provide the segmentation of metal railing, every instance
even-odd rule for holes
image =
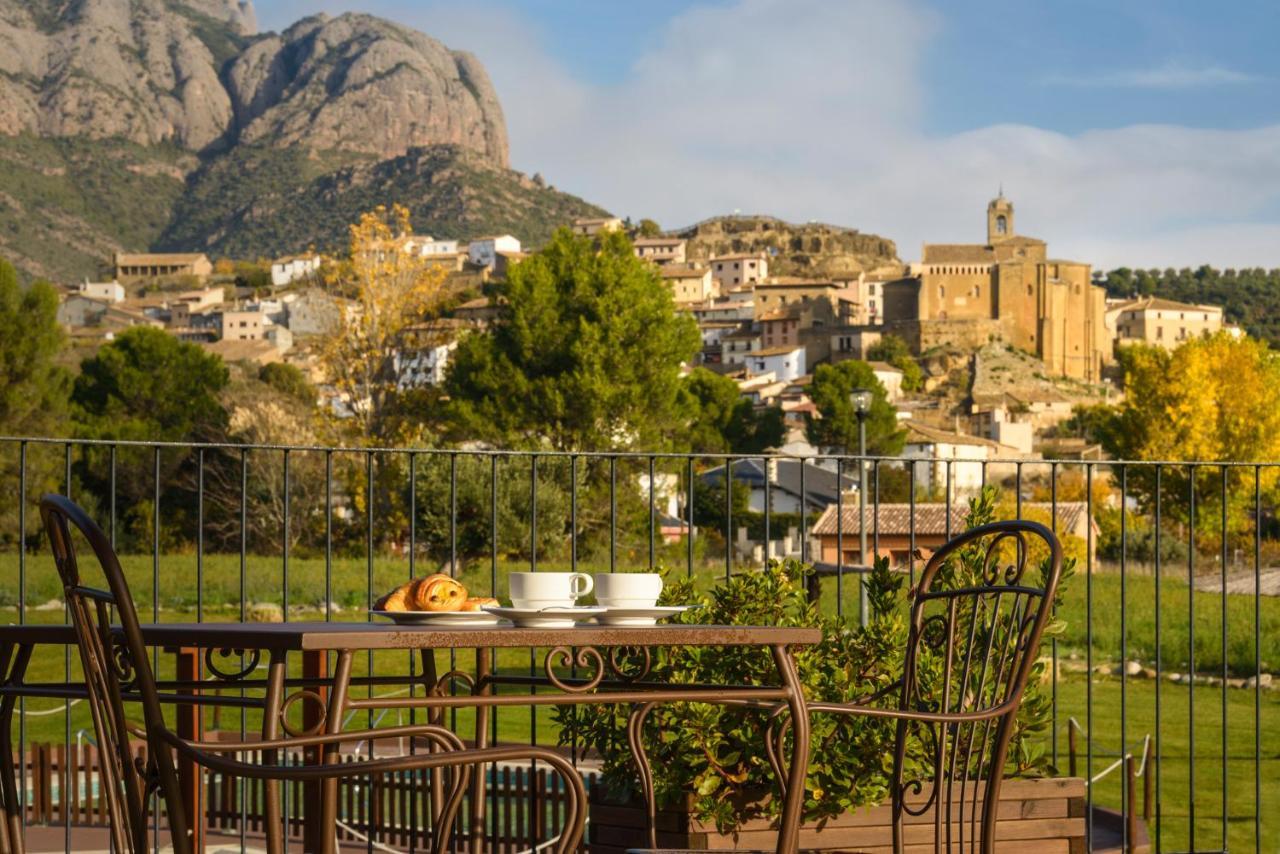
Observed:
[[[1280,540],[1272,500],[1280,462],[1238,463],[1159,461],[904,459],[872,457],[560,452],[127,442],[0,437],[0,490],[13,498],[0,508],[0,605],[13,622],[61,621],[57,586],[32,504],[43,490],[67,492],[100,520],[124,560],[140,604],[150,597],[151,619],[246,619],[254,609],[277,607],[282,618],[360,619],[379,594],[408,577],[439,569],[462,576],[478,593],[502,594],[509,569],[663,567],[706,584],[771,557],[791,556],[821,566],[816,591],[824,611],[858,615],[861,571],[873,555],[888,552],[912,575],[915,553],[934,548],[963,527],[962,515],[946,512],[985,485],[997,488],[1003,516],[1043,518],[1080,560],[1063,607],[1067,630],[1050,644],[1052,723],[1043,747],[1058,768],[1071,717],[1083,720],[1082,776],[1090,778],[1139,731],[1153,735],[1151,840],[1156,851],[1277,850],[1280,832],[1265,820],[1264,797],[1280,783],[1280,760],[1272,743],[1264,754],[1264,718],[1275,713],[1266,668],[1279,668],[1280,614],[1262,594],[1265,567]],[[33,702],[18,724],[18,744],[51,740],[49,706]],[[867,555],[845,510],[859,505],[851,486],[866,471]],[[1112,776],[1088,787],[1089,803],[1122,808],[1127,789]],[[60,661],[39,662],[45,673],[72,679],[75,668],[69,649]],[[62,743],[70,745],[84,712],[64,707]],[[519,725],[534,744],[549,722],[532,711]],[[834,508],[834,532],[811,534],[826,507]]]

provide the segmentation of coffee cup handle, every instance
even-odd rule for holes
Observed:
[[[586,595],[592,591],[594,584],[593,578],[589,575],[584,573],[572,573],[570,581],[571,587],[571,595],[576,599]]]

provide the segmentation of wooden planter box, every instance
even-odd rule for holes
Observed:
[[[1085,786],[1079,778],[1005,779],[1001,788],[996,851],[1011,854],[1033,850],[1038,854],[1085,854]],[[887,805],[860,809],[819,824],[804,825],[799,841],[803,849],[860,852],[864,854],[892,854],[891,808]],[[720,834],[715,828],[694,818],[687,803],[684,809],[660,810],[657,817],[658,846],[694,850],[773,849],[776,837],[767,820],[751,820],[729,835]],[[593,788],[590,809],[589,851],[593,854],[622,854],[630,848],[647,846],[647,826],[643,806],[637,803],[619,804],[605,801],[600,788]],[[908,854],[933,852],[933,811],[922,816],[907,818],[906,844]],[[966,845],[970,805],[966,801],[965,814]]]

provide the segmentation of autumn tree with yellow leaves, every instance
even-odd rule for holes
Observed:
[[[1280,460],[1280,355],[1259,340],[1222,334],[1190,341],[1173,350],[1140,345],[1124,349],[1120,358],[1124,371],[1125,400],[1119,407],[1091,415],[1105,449],[1116,459],[1139,461],[1190,461],[1220,463]],[[1190,520],[1191,491],[1195,489],[1195,527],[1198,545],[1209,549],[1221,546],[1224,514],[1229,541],[1252,536],[1257,491],[1265,504],[1274,504],[1280,470],[1264,467],[1257,470],[1258,479],[1255,491],[1255,469],[1249,467],[1199,466],[1170,466],[1162,468],[1160,492],[1163,513],[1186,525]],[[1154,508],[1156,497],[1155,467],[1131,466],[1128,472],[1128,488],[1148,512]],[[1227,498],[1223,505],[1224,476]]]
[[[430,345],[431,330],[422,324],[437,315],[445,295],[446,272],[412,249],[413,235],[408,208],[398,205],[367,212],[351,227],[348,256],[326,264],[328,282],[333,292],[346,298],[341,307],[341,319],[334,331],[323,340],[320,356],[328,379],[349,409],[354,429],[365,442],[392,440],[393,422],[389,417],[397,396],[396,357],[412,333],[416,346]]]

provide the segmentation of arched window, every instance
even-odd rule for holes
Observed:
[[[1002,215],[998,215],[996,221],[996,229],[997,233],[1003,235],[1007,233],[1008,224],[1006,216]]]
[[[939,285],[938,292],[939,299],[945,299],[945,285]]]

